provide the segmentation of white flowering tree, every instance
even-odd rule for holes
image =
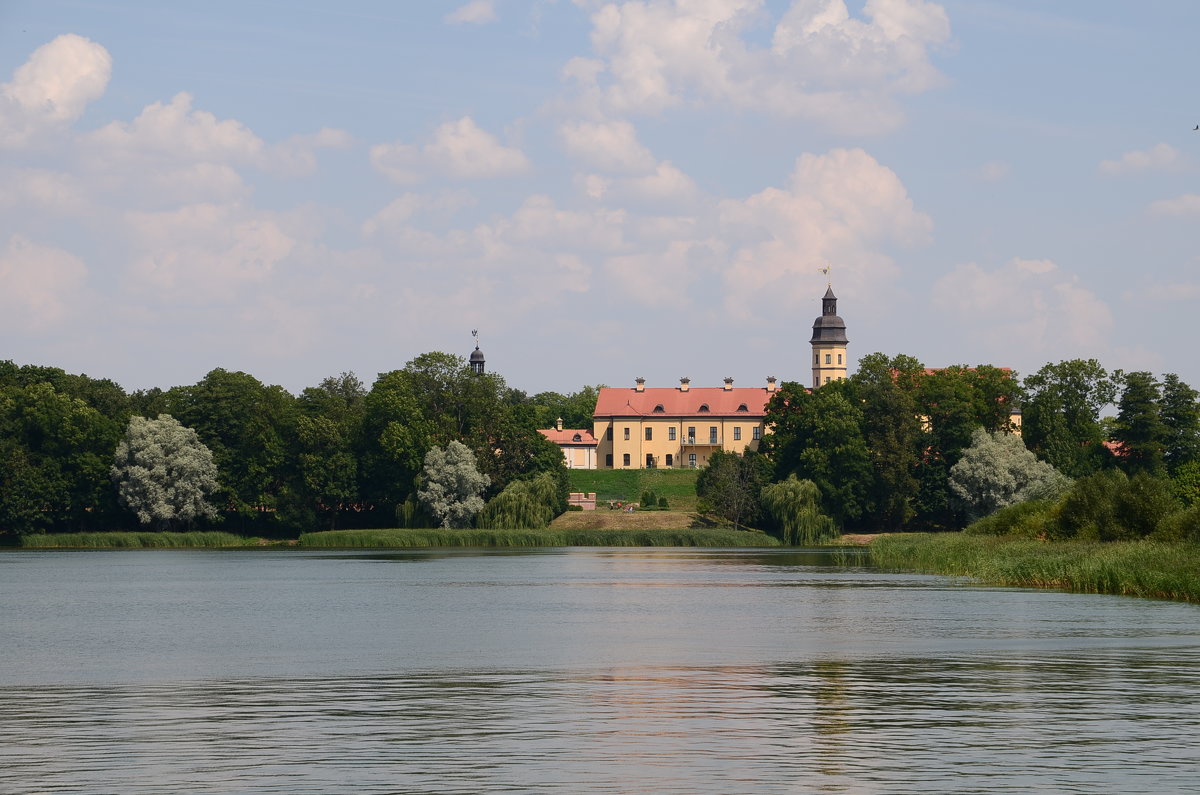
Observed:
[[[973,518],[986,516],[1001,508],[1031,499],[1056,495],[1070,485],[1071,480],[1049,464],[1040,460],[1028,449],[1020,436],[1004,432],[989,433],[979,427],[973,433],[971,446],[964,451],[962,457],[950,470],[949,483],[952,492]]]
[[[155,419],[134,416],[128,424],[124,438],[118,443],[111,475],[116,484],[119,501],[135,513],[142,524],[154,524],[161,529],[173,529],[190,524],[199,517],[217,518],[218,513],[206,498],[219,488],[216,468],[211,451],[200,440],[195,431],[182,425],[170,415],[161,414]]]
[[[432,447],[425,456],[420,488],[417,495],[419,499],[433,517],[438,520],[443,528],[469,528],[473,519],[485,506],[482,494],[491,482],[488,476],[478,471],[474,454],[467,446],[457,441],[450,441],[445,448]]]

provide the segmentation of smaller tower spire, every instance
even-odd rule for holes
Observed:
[[[479,346],[479,333],[478,329],[472,329],[471,334],[475,341],[475,346],[474,351],[470,354],[469,361],[471,369],[475,374],[483,374],[485,371],[485,357]]]

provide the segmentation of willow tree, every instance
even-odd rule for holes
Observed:
[[[512,481],[488,503],[476,519],[476,526],[485,529],[540,529],[546,527],[555,516],[555,509],[558,499],[558,487],[554,476],[549,473],[543,473],[532,479]]]
[[[782,529],[784,542],[793,545],[820,543],[836,536],[837,530],[833,520],[820,510],[820,490],[811,480],[800,480],[793,474],[784,480],[770,485],[762,489],[761,498],[762,504],[774,517]]]
[[[206,499],[220,487],[212,452],[200,440],[195,430],[185,427],[170,415],[160,414],[156,420],[137,416],[130,419],[125,436],[118,443],[111,472],[121,504],[133,511],[142,524],[155,524],[161,529],[177,529],[180,525],[189,526],[198,518],[216,518],[219,514]]]

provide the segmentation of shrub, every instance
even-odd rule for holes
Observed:
[[[1200,542],[1200,503],[1187,509],[1170,514],[1162,518],[1150,537],[1157,541],[1170,542],[1178,542],[1185,541]]]
[[[1030,538],[1043,537],[1047,532],[1047,525],[1052,519],[1055,503],[1048,500],[1030,500],[1002,508],[968,526],[963,532],[969,535],[988,536],[1018,536]]]
[[[663,510],[669,509],[669,505],[666,496],[659,496],[658,501],[658,507]]]

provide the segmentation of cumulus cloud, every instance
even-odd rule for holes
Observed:
[[[1170,217],[1181,217],[1200,216],[1200,194],[1185,194],[1176,198],[1156,201],[1150,205],[1149,210],[1151,214]]]
[[[818,121],[838,130],[869,133],[891,129],[901,120],[894,96],[922,92],[939,85],[942,79],[929,60],[930,49],[949,40],[950,26],[942,6],[923,0],[867,0],[862,19],[851,17],[844,0],[796,0],[772,28],[769,47],[751,45],[750,38],[767,18],[764,0],[709,0],[700,4],[666,0],[646,0],[641,2],[605,3],[592,12],[592,46],[598,58],[570,60],[563,73],[577,85],[587,106],[615,112],[658,112],[671,107],[717,103]]]
[[[1049,360],[1071,355],[1094,354],[1104,344],[1114,324],[1113,314],[1105,302],[1081,284],[1079,276],[1065,272],[1051,260],[1014,259],[1002,267],[989,271],[974,263],[960,265],[937,282],[933,291],[933,303],[959,331],[972,337],[972,343],[997,360],[1012,356],[1015,349],[1024,358]]]
[[[88,270],[81,259],[61,249],[40,245],[20,235],[13,235],[0,253],[0,325],[13,332],[44,329],[55,325],[67,315],[69,308],[84,286]]]
[[[36,49],[25,63],[16,70],[11,81],[0,85],[0,146],[19,147],[30,143],[36,136],[68,126],[82,115],[88,104],[102,96],[110,79],[112,63],[110,55],[104,47],[76,34],[64,34]]]
[[[636,131],[630,122],[622,120],[578,121],[565,123],[560,126],[559,131],[569,155],[582,161],[590,167],[606,171],[628,173],[644,173],[654,169],[656,162],[650,151],[638,141]]]
[[[125,218],[136,253],[128,273],[131,288],[157,295],[165,299],[192,302],[212,301],[227,302],[237,300],[244,289],[267,282],[297,243],[273,218],[235,204],[225,205],[202,203],[162,212],[127,212]]]
[[[914,246],[929,243],[933,221],[917,209],[897,175],[860,149],[837,149],[823,155],[805,154],[798,159],[789,184],[783,188],[768,188],[745,199],[720,202],[719,214],[722,233],[735,247],[732,263],[725,274],[726,309],[738,317],[751,318],[770,308],[786,309],[808,299],[815,288],[817,269],[835,262],[840,284],[851,286],[864,296],[882,292],[898,272],[886,249],[891,246]]]
[[[495,136],[482,129],[468,116],[455,121],[445,123],[436,129],[430,141],[422,147],[398,142],[373,146],[370,151],[370,159],[373,166],[396,183],[405,185],[418,183],[437,173],[464,180],[500,177],[525,173],[530,167],[530,161],[519,149],[503,146]]]
[[[494,0],[474,0],[457,9],[444,17],[444,21],[449,24],[483,24],[495,21],[497,17],[494,6]]]
[[[1101,173],[1111,176],[1138,174],[1153,171],[1175,171],[1183,162],[1183,157],[1177,149],[1165,143],[1161,143],[1147,150],[1127,152],[1119,160],[1103,160],[1099,167]]]
[[[265,147],[264,142],[237,120],[219,120],[210,112],[192,109],[192,96],[186,92],[180,92],[168,103],[157,102],[147,106],[131,123],[113,122],[91,134],[90,140],[103,149],[130,152],[152,152],[195,160],[253,162]]]

